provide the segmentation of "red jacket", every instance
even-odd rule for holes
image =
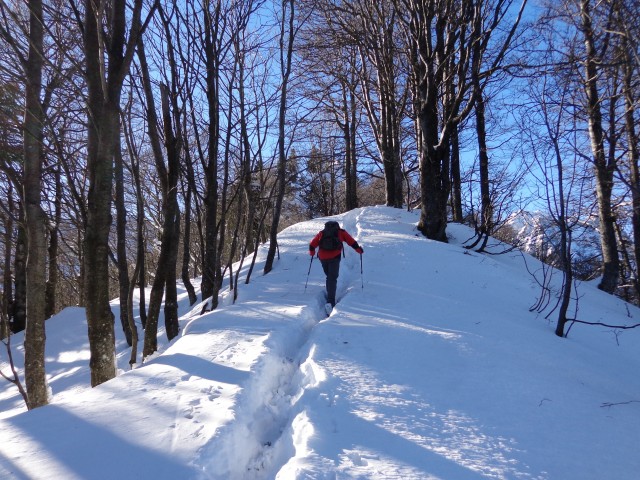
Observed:
[[[350,234],[345,230],[339,228],[338,237],[341,242],[346,242],[350,246],[355,249],[360,248],[356,240],[352,238]],[[318,249],[318,258],[321,260],[326,260],[334,258],[340,256],[341,252],[341,249],[333,250],[328,250]],[[322,237],[323,232],[321,230],[311,241],[309,247],[310,250],[314,250],[317,248]]]

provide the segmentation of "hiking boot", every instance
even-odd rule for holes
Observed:
[[[327,316],[329,316],[331,313],[333,309],[333,305],[332,307],[331,303],[326,303],[325,306],[325,311]]]

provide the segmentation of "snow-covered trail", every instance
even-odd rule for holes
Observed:
[[[299,285],[289,285],[283,292],[270,287],[251,301],[252,308],[283,317],[283,326],[271,330],[263,340],[263,350],[251,368],[251,375],[238,396],[234,419],[222,428],[213,440],[203,450],[199,462],[203,469],[203,478],[218,479],[271,479],[295,452],[296,441],[291,437],[291,428],[297,401],[303,396],[306,389],[315,386],[321,379],[312,362],[313,346],[309,341],[316,326],[326,318],[324,310],[324,275],[317,259],[311,265],[316,267],[307,289],[300,292]],[[269,280],[271,284],[278,284],[278,273],[287,272],[290,278],[291,268],[298,268],[307,250],[308,242],[297,242],[288,245],[286,238],[281,241],[281,248],[297,263],[296,267],[287,266],[288,260],[281,259]],[[361,265],[355,261],[359,256],[349,249],[341,263],[337,297],[341,301],[353,287],[353,271]],[[344,228],[362,238],[360,221],[356,215],[347,215],[345,219],[339,218]],[[286,298],[287,307],[272,305],[273,295],[280,295]],[[315,233],[311,230],[306,232],[310,240]],[[317,222],[317,229],[322,230],[323,222]],[[192,326],[185,332],[192,333]]]
[[[259,340],[262,344],[261,354],[254,358],[247,381],[243,383],[235,404],[233,420],[221,428],[214,439],[202,450],[201,458],[196,463],[203,465],[205,478],[236,479],[263,478],[263,473],[273,461],[273,447],[278,441],[290,417],[291,408],[301,384],[297,379],[300,365],[305,361],[306,353],[304,347],[311,331],[320,318],[319,304],[312,307],[293,305],[284,310],[280,308],[272,312],[288,324],[275,328]],[[252,307],[264,313],[269,312],[269,304],[252,301]],[[248,345],[247,351],[255,352],[255,345]]]

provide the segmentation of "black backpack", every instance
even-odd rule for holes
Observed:
[[[322,232],[322,236],[319,242],[319,248],[322,250],[338,250],[342,249],[342,243],[339,238],[339,234],[340,228],[339,223],[335,221],[329,221],[325,223],[325,226]]]

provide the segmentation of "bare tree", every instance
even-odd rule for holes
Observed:
[[[48,398],[45,366],[46,260],[47,246],[46,241],[45,216],[41,203],[43,158],[43,130],[44,112],[40,97],[42,92],[43,49],[44,31],[42,2],[38,0],[29,0],[29,51],[24,68],[26,74],[24,132],[24,176],[23,180],[26,230],[27,230],[27,260],[26,264],[27,296],[27,322],[25,334],[25,380],[27,391],[29,408],[31,409],[48,404]]]
[[[116,249],[117,253],[118,282],[119,286],[120,317],[121,325],[127,341],[130,346],[132,345],[132,333],[128,317],[129,313],[128,301],[129,285],[129,271],[126,246],[127,242],[127,233],[126,228],[127,218],[127,214],[125,202],[124,173],[124,162],[120,142],[117,142],[115,146],[114,167],[115,191],[116,223],[117,245]]]
[[[163,295],[165,300],[165,321],[171,326],[166,332],[170,340],[178,334],[176,279],[177,245],[179,233],[179,212],[177,200],[177,187],[179,176],[179,154],[180,148],[177,144],[173,128],[173,120],[170,106],[171,100],[168,86],[160,85],[163,130],[167,163],[162,149],[161,140],[158,130],[160,123],[156,110],[149,67],[147,62],[144,43],[139,39],[138,52],[146,102],[148,132],[160,184],[160,191],[162,198],[162,227],[159,257],[152,287],[145,333],[143,356],[147,357],[157,351],[157,326]],[[166,30],[167,25],[164,10],[160,7],[160,17]],[[175,71],[175,60],[170,53],[170,70]],[[171,45],[167,44],[169,51],[171,51]]]
[[[12,255],[14,240],[14,217],[13,184],[3,179],[4,188],[2,189],[7,203],[2,205],[2,210],[0,210],[0,219],[2,223],[3,233],[3,262],[2,300],[0,316],[4,321],[0,325],[0,339],[6,338],[10,333],[10,324],[9,320],[13,313],[13,289],[12,266]]]
[[[208,4],[203,12],[204,38],[205,36],[204,54],[206,66],[206,87],[208,119],[206,159],[202,158],[205,177],[204,214],[204,236],[203,276],[201,284],[201,290],[203,299],[211,298],[211,309],[216,309],[218,301],[218,294],[220,287],[220,267],[218,253],[218,158],[220,135],[220,85],[221,65],[226,47],[222,37],[226,23],[222,0],[211,3],[212,12]]]
[[[361,124],[360,83],[360,65],[358,49],[350,34],[330,20],[328,13],[333,10],[329,3],[321,1],[305,3],[301,7],[309,10],[310,19],[301,31],[301,38],[297,51],[302,63],[303,89],[302,95],[314,102],[307,126],[313,133],[319,130],[333,131],[317,124],[327,122],[336,123],[342,137],[344,186],[344,209],[350,210],[358,206],[357,178],[358,158],[357,132]]]
[[[633,24],[629,25],[631,19],[640,12],[637,6],[635,13],[632,6],[621,1],[621,8],[616,14],[615,19],[620,35],[621,74],[623,86],[624,106],[624,121],[627,144],[627,168],[628,174],[620,176],[627,185],[631,194],[631,219],[633,242],[633,254],[634,262],[627,261],[628,269],[633,281],[636,296],[640,299],[640,166],[640,150],[637,121],[638,103],[640,99],[640,85],[638,81],[638,73],[640,69],[640,53],[638,53],[638,36],[633,34]]]
[[[583,38],[585,49],[585,54],[583,62],[583,85],[587,102],[586,106],[596,182],[596,191],[598,199],[598,212],[600,223],[601,244],[603,259],[603,273],[599,288],[609,293],[613,293],[618,283],[620,268],[615,230],[615,220],[612,207],[613,177],[616,167],[617,157],[606,151],[605,144],[605,132],[603,127],[602,100],[598,85],[599,73],[608,43],[606,39],[602,44],[602,51],[598,49],[596,43],[596,34],[592,18],[592,9],[591,0],[579,0],[579,15],[580,21],[578,28]],[[605,28],[604,35],[608,35]]]
[[[469,113],[473,104],[470,87],[467,81],[471,56],[471,48],[480,38],[481,32],[473,28],[475,11],[473,2],[464,0],[460,3],[443,0],[394,0],[397,11],[402,13],[409,54],[409,62],[412,67],[413,99],[416,122],[420,160],[421,217],[417,227],[428,238],[446,242],[447,204],[450,191],[450,159],[449,155],[450,139],[452,132]]]
[[[492,199],[489,161],[490,161],[487,130],[486,105],[488,98],[486,91],[486,85],[500,68],[505,55],[520,23],[527,1],[523,0],[515,19],[503,38],[497,40],[497,44],[490,50],[492,38],[496,36],[495,31],[505,23],[505,17],[512,4],[512,0],[498,0],[494,2],[489,1],[476,3],[474,18],[474,30],[482,32],[480,38],[474,44],[471,50],[472,56],[471,81],[473,92],[476,133],[478,148],[481,204],[479,228],[477,228],[477,239],[473,246],[481,242],[478,251],[483,251],[494,228],[494,199]],[[457,129],[452,129],[452,135],[456,138]]]
[[[565,333],[565,326],[569,319],[568,312],[574,287],[574,276],[572,255],[573,233],[579,225],[583,212],[584,204],[582,200],[589,185],[582,173],[576,170],[581,168],[574,156],[573,163],[564,158],[565,145],[572,134],[571,128],[566,128],[565,123],[572,124],[565,111],[572,102],[568,97],[568,89],[566,85],[559,92],[558,98],[551,99],[551,92],[558,87],[542,84],[537,98],[542,130],[542,135],[531,138],[533,154],[541,170],[546,192],[546,200],[551,217],[559,233],[559,239],[557,243],[558,263],[563,275],[563,279],[558,297],[558,314],[555,332],[557,336],[563,337]],[[540,143],[547,144],[548,152],[540,148]]]
[[[348,2],[321,2],[319,9],[324,14],[329,33],[336,45],[337,52],[342,58],[335,63],[339,65],[344,62],[344,56],[350,61],[345,64],[354,69],[355,63],[349,57],[350,49],[345,47],[353,46],[358,52],[359,57],[357,77],[360,84],[361,97],[360,102],[366,112],[370,127],[373,132],[384,174],[387,205],[401,208],[404,202],[403,187],[404,179],[401,152],[401,125],[404,118],[409,92],[409,86],[406,80],[405,64],[399,43],[400,39],[397,28],[399,14],[391,1],[353,0]],[[355,94],[355,90],[344,82],[342,106],[349,108],[351,99],[347,98],[347,90],[351,94]],[[347,128],[349,116],[343,114],[342,124]],[[345,139],[352,133],[345,131]],[[343,82],[350,77],[342,75]],[[349,149],[353,144],[348,141]]]
[[[88,211],[84,243],[85,292],[92,292],[86,296],[86,306],[91,356],[91,383],[94,387],[116,376],[114,320],[109,304],[109,272],[108,267],[109,245],[108,241],[111,222],[111,201],[115,144],[120,141],[119,117],[122,86],[132,61],[138,38],[147,22],[141,21],[144,0],[136,0],[132,3],[130,13],[126,12],[127,3],[123,0],[104,1],[84,0],[84,20],[80,23],[83,33],[86,68],[88,124],[87,155],[87,165],[89,180]],[[130,19],[130,27],[127,33],[127,23]]]
[[[16,251],[16,281],[25,279],[16,285],[14,306],[18,307],[14,312],[14,326],[20,328],[25,321],[25,381],[27,392],[27,404],[30,409],[48,404],[45,364],[46,257],[47,252],[45,222],[45,214],[41,204],[42,174],[44,160],[43,137],[45,115],[42,102],[44,26],[43,7],[41,0],[31,0],[26,5],[29,19],[23,24],[20,9],[10,10],[4,4],[0,9],[5,20],[8,16],[13,21],[11,26],[6,22],[0,26],[0,37],[8,44],[20,64],[16,66],[24,73],[24,113],[22,121],[22,175],[11,172],[14,181],[20,189],[22,204],[17,247],[25,250]],[[26,46],[21,45],[21,38],[25,39]],[[24,299],[24,310],[20,308]],[[19,38],[13,37],[16,32]]]
[[[0,85],[0,164],[2,192],[0,203],[0,216],[4,228],[3,241],[4,254],[3,271],[2,306],[3,313],[7,321],[3,325],[15,332],[24,330],[25,324],[25,300],[24,243],[24,222],[22,222],[22,204],[17,197],[16,190],[20,188],[20,174],[16,166],[22,163],[21,159],[23,154],[23,136],[18,121],[20,105],[19,97],[20,93],[17,83],[12,82],[3,75]],[[4,338],[10,332],[2,331],[0,337]],[[20,231],[20,242],[18,242],[18,235]]]
[[[287,96],[292,67],[293,48],[296,30],[295,23],[295,0],[285,0],[282,5],[282,12],[280,38],[280,72],[281,78],[280,101],[278,120],[278,155],[276,196],[270,232],[269,247],[263,273],[268,274],[272,269],[277,247],[277,236],[283,201],[286,188],[286,169],[287,153],[285,133],[285,126],[287,110]]]

